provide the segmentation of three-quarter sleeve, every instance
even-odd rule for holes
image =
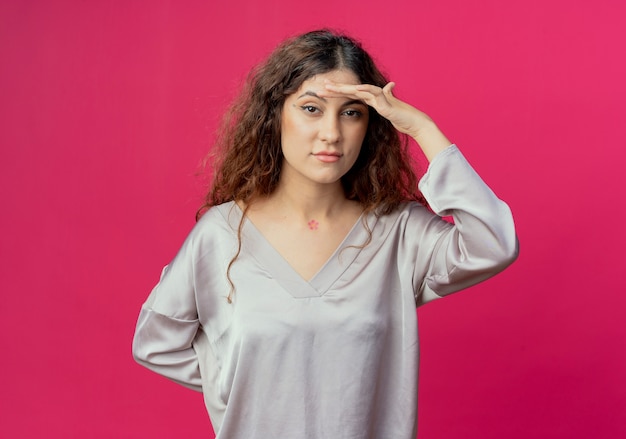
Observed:
[[[426,267],[419,277],[421,284],[415,285],[418,304],[468,287],[486,279],[500,272],[514,261],[518,254],[518,244],[512,215],[508,205],[498,198],[473,169],[455,145],[451,145],[434,158],[419,185],[432,210],[439,216],[452,216],[453,224],[433,218],[425,227],[428,230],[420,235],[429,237],[420,242],[421,249],[427,249],[429,254],[422,265]]]
[[[197,355],[192,345],[200,326],[198,316],[195,297],[194,264],[192,240],[188,238],[174,260],[164,268],[159,283],[155,286],[141,310],[136,327],[132,347],[133,356],[138,363],[182,385],[198,391],[202,391],[202,383]]]

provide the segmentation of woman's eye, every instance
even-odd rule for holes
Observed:
[[[315,113],[319,111],[316,107],[309,105],[303,105],[305,106],[301,106],[301,109],[308,113],[314,114]]]
[[[345,110],[343,114],[349,117],[358,117],[362,115],[362,114],[360,111],[356,110]]]

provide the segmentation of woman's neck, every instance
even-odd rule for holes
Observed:
[[[278,211],[297,217],[302,220],[319,219],[317,220],[332,218],[342,214],[346,207],[355,203],[346,199],[345,194],[340,182],[335,184],[300,184],[296,183],[284,184],[280,184],[274,192],[267,198],[267,204]]]

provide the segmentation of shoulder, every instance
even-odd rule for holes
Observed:
[[[400,204],[398,207],[388,214],[377,215],[380,223],[387,225],[392,224],[405,224],[411,220],[423,218],[430,218],[434,215],[429,208],[420,202],[414,201],[408,201]]]
[[[212,228],[218,226],[225,226],[231,224],[237,224],[241,217],[241,210],[234,202],[230,201],[219,205],[213,206],[206,211],[202,215],[198,220],[194,229],[198,229],[202,230]]]
[[[368,224],[372,233],[372,237],[377,238],[386,239],[390,234],[402,236],[407,229],[414,231],[427,226],[429,222],[434,220],[437,222],[441,219],[436,215],[426,206],[421,203],[414,201],[408,201],[401,204],[391,212],[387,214],[370,213],[368,217]]]
[[[241,213],[235,202],[228,202],[223,204],[211,207],[201,216],[187,237],[187,243],[194,247],[203,246],[207,244],[215,244],[217,242],[234,238],[236,239],[237,229],[241,217]]]

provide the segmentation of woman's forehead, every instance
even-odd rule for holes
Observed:
[[[334,70],[327,72],[314,75],[303,82],[296,93],[311,89],[312,90],[316,90],[324,89],[325,80],[329,80],[336,83],[353,84],[359,84],[360,82],[356,74],[350,70],[344,69],[340,69],[338,70]]]

